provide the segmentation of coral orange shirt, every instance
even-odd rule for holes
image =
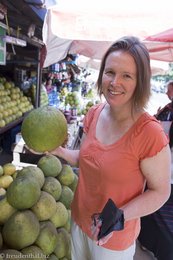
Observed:
[[[92,238],[90,227],[91,227],[91,216],[95,213],[100,213],[108,199],[111,198],[119,208],[143,192],[145,183],[144,178],[140,169],[140,161],[147,157],[151,157],[157,154],[162,148],[168,144],[168,139],[158,121],[147,113],[142,114],[133,126],[127,131],[123,137],[113,144],[109,145],[105,145],[99,142],[96,137],[96,126],[99,115],[105,104],[99,104],[99,105],[92,107],[86,116],[84,123],[84,131],[86,134],[86,138],[83,143],[80,151],[79,160],[79,180],[72,204],[72,216],[74,220],[87,235],[88,237]],[[140,231],[140,219],[133,219],[135,220],[126,221],[124,230],[120,231],[114,231],[113,235],[106,244],[102,245],[106,248],[114,250],[124,250],[134,243]]]

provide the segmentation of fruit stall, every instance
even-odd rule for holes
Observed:
[[[45,151],[50,151],[59,145],[66,144],[68,133],[68,125],[65,116],[61,111],[54,107],[40,107],[31,111],[24,119],[22,123],[21,134],[16,136],[17,140],[13,152],[13,161],[0,166],[0,206],[1,210],[0,219],[0,259],[7,259],[15,255],[15,259],[29,259],[32,255],[32,259],[71,259],[70,231],[71,211],[70,207],[78,181],[78,169],[72,167],[65,161],[51,154],[44,154]],[[31,149],[35,150],[39,155],[35,154],[35,164],[20,161],[20,154],[25,153],[31,156]]]

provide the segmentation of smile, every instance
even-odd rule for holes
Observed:
[[[109,92],[113,95],[120,95],[125,93],[121,91],[115,91],[109,90]]]

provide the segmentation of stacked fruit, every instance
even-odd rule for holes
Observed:
[[[6,192],[1,196],[0,203],[1,212],[0,217],[0,223],[1,227],[0,232],[0,254],[5,259],[11,255],[16,256],[15,258],[26,259],[32,258],[33,259],[61,259],[66,260],[71,259],[70,238],[70,224],[71,212],[70,207],[76,187],[78,178],[69,164],[64,164],[56,157],[52,155],[45,155],[39,159],[37,166],[28,166],[16,171],[12,175],[13,181],[5,188]]]
[[[23,93],[19,88],[15,86],[13,82],[10,82],[6,81],[2,83],[0,83],[0,128],[22,116],[24,113],[29,111],[33,109],[33,106],[31,102],[27,97],[23,95]]]
[[[70,107],[74,107],[76,108],[78,107],[80,103],[80,100],[79,93],[75,91],[74,92],[70,92],[66,95],[65,100],[65,105],[70,105]]]

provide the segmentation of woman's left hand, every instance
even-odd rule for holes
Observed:
[[[112,237],[113,233],[114,232],[109,233],[107,236],[103,237],[102,238],[98,240],[98,235],[100,231],[101,225],[102,227],[102,222],[99,218],[99,214],[95,214],[93,218],[91,228],[92,236],[93,240],[95,240],[96,241],[98,245],[102,245],[106,243],[107,243],[108,240]]]

